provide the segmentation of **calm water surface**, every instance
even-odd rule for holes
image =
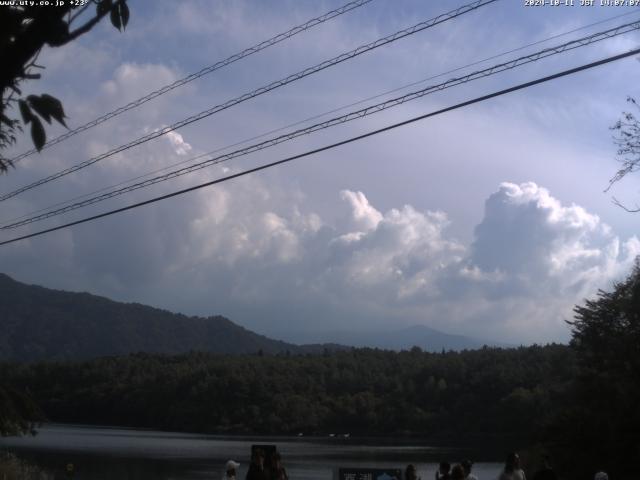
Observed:
[[[442,458],[454,463],[474,454],[450,448],[440,448],[423,445],[419,442],[395,444],[390,439],[294,437],[233,437],[163,432],[143,430],[63,425],[49,425],[42,428],[36,437],[0,438],[0,450],[10,451],[52,473],[61,473],[67,463],[72,462],[76,467],[75,480],[135,479],[150,480],[222,478],[224,465],[229,458],[241,463],[238,479],[244,478],[252,444],[276,444],[291,479],[331,480],[337,467],[387,467],[403,468],[411,462],[416,465],[423,480],[433,480],[437,462]],[[495,480],[499,474],[501,464],[483,462],[474,464],[474,473],[482,480]]]

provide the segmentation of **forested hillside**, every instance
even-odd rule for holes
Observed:
[[[219,315],[207,317],[191,317],[135,303],[123,303],[87,293],[77,293],[54,290],[18,282],[0,273],[0,361],[83,360],[109,355],[124,355],[138,352],[176,354],[198,351],[217,353],[250,354],[261,351],[265,353],[322,353],[325,349],[336,350],[348,345],[376,347],[400,350],[416,345],[431,351],[482,347],[484,342],[458,335],[447,334],[424,326],[417,326],[385,332],[351,332],[326,341],[339,341],[340,345],[333,343],[319,343],[310,336],[310,344],[302,345],[275,340],[248,330]]]
[[[199,353],[177,356],[139,354],[126,357],[100,359],[84,363],[46,363],[31,365],[6,365],[0,368],[0,376],[19,388],[29,388],[35,400],[52,421],[122,425],[215,433],[314,433],[345,432],[365,434],[414,434],[423,436],[456,438],[460,435],[514,435],[527,438],[544,422],[551,407],[566,390],[569,380],[575,375],[573,354],[567,346],[552,345],[507,350],[486,348],[480,350],[439,354],[423,352],[417,349],[400,353],[366,349],[316,356],[223,356]]]
[[[0,389],[0,405],[17,405],[13,412],[0,408],[0,426],[10,425],[5,431],[27,430],[30,424],[17,421],[38,419],[40,415],[29,406],[33,400],[52,421],[104,424],[211,433],[324,434],[335,432],[370,435],[414,435],[462,446],[468,441],[507,437],[516,445],[539,445],[551,452],[568,478],[584,478],[602,468],[622,480],[636,479],[636,460],[640,455],[640,307],[640,263],[626,280],[575,309],[571,344],[522,347],[515,349],[487,348],[457,352],[428,353],[417,348],[399,352],[365,349],[342,350],[316,355],[294,353],[233,355],[194,352],[176,356],[144,353],[76,362],[0,363],[0,378],[7,387]]]
[[[74,293],[47,289],[18,282],[0,273],[0,360],[25,361],[44,360],[85,359],[108,355],[121,355],[140,351],[174,354],[195,350],[222,353],[287,352],[302,352],[323,351],[321,346],[302,347],[270,339],[239,326],[222,316],[203,317],[190,317],[138,304],[121,303],[86,293]]]

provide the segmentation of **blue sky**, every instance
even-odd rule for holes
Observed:
[[[602,192],[617,168],[610,127],[626,107],[626,95],[637,95],[638,60],[629,59],[437,117],[354,144],[174,200],[0,249],[0,269],[20,280],[53,288],[80,290],[197,315],[221,314],[256,331],[291,340],[308,340],[341,329],[381,329],[423,324],[449,332],[524,343],[567,339],[572,306],[626,274],[640,249],[636,235],[638,218],[611,204],[611,194],[632,205],[638,197],[637,178],[630,177],[607,194]],[[640,18],[638,7],[525,7],[520,0],[503,0],[250,101],[2,204],[3,221],[186,159],[521,46],[626,13],[623,17],[460,71],[464,73]],[[43,52],[39,62],[47,66],[42,80],[25,86],[30,93],[47,92],[63,100],[72,127],[342,4],[334,1],[131,1],[131,22],[122,35],[106,22],[71,45]],[[5,192],[343,52],[462,5],[452,1],[378,0],[210,75],[25,160],[0,181]],[[143,199],[297,153],[537,77],[629,50],[638,44],[637,32],[435,94],[386,112],[304,138],[28,228],[21,233]],[[17,154],[30,146],[26,137],[13,150]],[[423,84],[441,82],[458,72]],[[50,136],[64,131],[52,126]]]

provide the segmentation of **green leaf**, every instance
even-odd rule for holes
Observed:
[[[26,101],[20,99],[18,102],[23,121],[27,125],[31,120],[35,118],[30,109]]]
[[[39,118],[34,116],[32,119],[31,136],[34,144],[37,150],[41,151],[43,147],[46,142],[46,134],[43,126]]]
[[[130,15],[130,12],[126,0],[119,0],[111,10],[110,15],[111,22],[119,31],[123,31],[128,23]]]
[[[122,0],[120,3],[120,13],[122,20],[123,31],[125,29],[127,25],[129,20],[130,14],[129,8],[126,2],[127,1]]]
[[[42,98],[35,95],[30,95],[26,98],[30,106],[49,124],[51,124],[51,115],[48,109],[47,103],[42,100]]]
[[[68,128],[64,120],[66,117],[62,104],[58,99],[50,95],[46,94],[42,94],[40,97],[40,100],[45,107],[50,116],[67,128]]]
[[[122,26],[122,22],[121,17],[119,10],[120,8],[120,4],[117,4],[113,9],[112,7],[110,14],[110,18],[112,25],[120,31],[121,31]]]

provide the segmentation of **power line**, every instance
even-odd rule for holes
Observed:
[[[236,105],[318,72],[395,41],[468,13],[499,0],[477,0],[461,7],[387,36],[325,61],[262,87],[175,123],[170,126],[162,128],[114,149],[68,168],[13,191],[0,196],[0,201],[4,201],[19,194],[80,170],[111,156],[161,136]]]
[[[471,73],[461,77],[449,79],[445,82],[435,85],[389,100],[285,134],[232,152],[208,159],[198,163],[99,195],[44,213],[3,225],[0,229],[5,230],[15,228],[56,216],[165,181],[179,177],[207,167],[268,148],[293,139],[341,124],[371,115],[442,90],[500,73],[515,68],[561,53],[585,46],[635,30],[640,29],[640,20],[616,27],[552,47]]]
[[[311,19],[304,23],[233,55],[225,59],[203,68],[199,71],[177,80],[146,95],[65,133],[49,141],[44,145],[43,149],[59,143],[73,136],[103,123],[125,112],[138,107],[155,98],[229,65],[281,42],[296,35],[350,11],[365,5],[374,0],[357,0],[348,3],[321,16]],[[34,148],[12,158],[10,162],[14,163],[39,151]]]
[[[559,38],[617,19],[638,13],[636,10],[620,14],[567,31],[511,49],[459,67],[383,92],[306,118],[233,143],[179,162],[162,167],[137,176],[72,198],[7,220],[0,229],[9,228],[9,224],[75,201],[128,184],[135,181],[199,159],[253,141],[326,116],[366,102],[389,95],[443,76],[463,70],[476,65],[547,42],[554,39]]]
[[[237,178],[266,169],[348,144],[419,121],[464,107],[543,83],[632,56],[640,53],[640,47],[636,49],[554,74],[540,78],[498,91],[419,116],[328,145],[296,155],[256,167],[224,177],[147,200],[54,227],[0,242],[0,246],[9,244],[73,226],[85,223],[150,204],[154,203]]]
[[[3,223],[9,224],[58,207],[116,188],[141,179],[199,159],[253,141],[326,116],[364,103],[379,98],[383,97],[449,74],[457,72],[482,63],[544,43],[605,23],[624,17],[637,14],[637,10],[616,15],[529,43],[513,49],[502,52],[468,64],[397,87],[327,111],[303,119],[224,146],[182,161],[168,165],[108,186],[41,208],[7,220]]]
[[[399,97],[338,117],[256,144],[187,167],[134,184],[57,209],[0,227],[4,230],[14,228],[46,219],[106,200],[129,192],[171,179],[220,163],[242,156],[259,151],[295,138],[379,112],[422,97],[428,94],[524,65],[550,56],[580,47],[640,28],[640,23],[635,22],[600,32],[553,47],[472,73],[462,77],[451,79],[441,84],[436,85]],[[204,154],[195,158],[208,155]]]

